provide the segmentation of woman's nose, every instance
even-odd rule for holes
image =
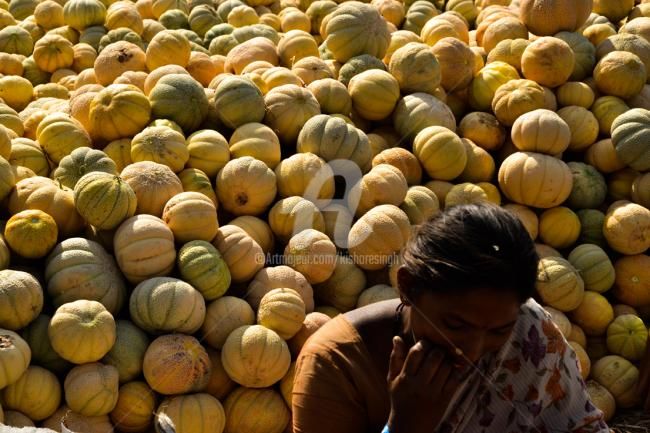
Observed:
[[[465,359],[466,362],[468,360],[472,363],[477,363],[484,354],[485,352],[485,339],[484,335],[478,335],[464,341],[461,345],[457,346],[462,350],[463,354],[461,357]]]

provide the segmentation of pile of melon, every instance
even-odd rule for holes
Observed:
[[[650,313],[650,84],[650,1],[627,0],[374,0],[370,2],[313,0],[0,0],[0,423],[82,433],[173,431],[177,433],[279,433],[291,430],[291,397],[295,360],[308,337],[335,315],[398,295],[395,278],[400,252],[416,226],[443,210],[460,204],[487,201],[502,205],[520,218],[539,250],[538,297],[573,348],[593,401],[610,420],[617,408],[635,407],[639,362],[645,353]]]

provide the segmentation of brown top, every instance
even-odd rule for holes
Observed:
[[[310,338],[303,348],[297,361],[293,392],[293,433],[380,433],[390,414],[390,405],[386,378],[394,328],[395,312],[400,300],[392,300],[375,304],[332,319]],[[368,347],[374,348],[372,355]],[[364,341],[370,342],[367,347]]]

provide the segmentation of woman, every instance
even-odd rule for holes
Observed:
[[[327,323],[305,345],[297,362],[293,395],[293,433],[351,433],[514,432],[609,432],[601,412],[591,404],[573,352],[547,314],[531,297],[534,293],[538,258],[532,240],[518,218],[495,205],[474,204],[455,207],[420,226],[402,253],[403,263],[397,275],[401,300],[381,302],[341,315]]]

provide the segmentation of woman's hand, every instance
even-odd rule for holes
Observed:
[[[390,359],[388,378],[388,384],[391,403],[391,411],[388,424],[391,433],[433,433],[443,417],[452,396],[460,384],[454,371],[452,363],[443,348],[435,347],[425,341],[420,341],[407,351],[404,341],[399,337],[393,337],[393,348]]]

